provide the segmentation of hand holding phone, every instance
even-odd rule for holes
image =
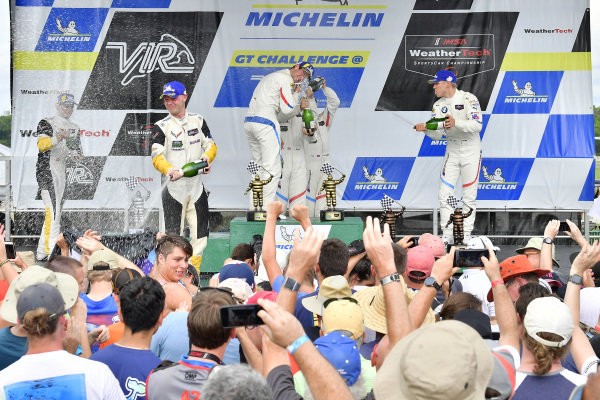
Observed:
[[[561,221],[559,227],[559,231],[568,232],[570,232],[570,227],[567,222],[563,221]]]
[[[5,246],[6,256],[8,259],[15,259],[16,257],[16,253],[15,248],[13,242],[5,242]]]
[[[479,267],[483,267],[483,264],[481,260],[482,255],[489,258],[489,253],[488,249],[456,249],[454,256],[454,262],[453,266],[458,268]]]
[[[262,319],[256,314],[263,308],[257,304],[245,304],[243,305],[233,305],[221,306],[220,310],[222,327],[225,328],[241,327],[263,325],[264,323]]]

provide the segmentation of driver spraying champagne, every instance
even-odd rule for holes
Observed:
[[[169,115],[155,124],[152,139],[152,164],[167,180],[166,188],[163,189],[162,198],[166,232],[183,235],[186,220],[189,226],[193,253],[190,262],[199,272],[203,251],[207,245],[209,212],[208,195],[203,185],[201,172],[207,174],[217,153],[217,147],[212,137],[206,121],[201,115],[187,112],[185,104],[188,96],[184,84],[174,81],[164,85],[161,97],[164,101],[165,108],[169,111]]]
[[[36,166],[36,177],[38,185],[38,196],[42,199],[44,206],[44,220],[40,237],[38,243],[36,254],[37,259],[41,261],[46,259],[51,254],[61,229],[61,217],[64,200],[64,194],[66,186],[66,166],[67,160],[82,160],[83,156],[80,143],[80,127],[70,120],[76,104],[73,95],[68,93],[63,93],[58,96],[56,103],[57,116],[44,118],[38,123],[37,132],[37,146],[39,151]]]

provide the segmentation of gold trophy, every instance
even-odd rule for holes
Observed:
[[[464,219],[469,217],[474,210],[464,203],[462,204],[470,210],[465,214],[462,213],[462,209],[458,207],[459,200],[453,196],[449,195],[446,201],[455,211],[451,214],[447,223],[445,227],[448,227],[452,222],[453,226],[454,245],[463,245],[464,235]]]
[[[320,210],[320,221],[340,221],[344,220],[344,214],[343,210],[335,210],[336,202],[336,186],[344,181],[345,177],[343,173],[340,179],[336,180],[333,179],[332,175],[334,168],[328,163],[324,163],[321,168],[320,171],[327,175],[327,179],[323,183],[318,193],[321,193],[324,189],[326,193],[326,198],[327,210]]]
[[[383,209],[383,212],[380,218],[382,224],[388,223],[389,227],[391,236],[394,241],[396,234],[395,226],[397,217],[402,215],[405,211],[405,207],[400,204],[402,208],[400,212],[393,212],[392,207],[393,203],[398,201],[393,200],[391,197],[385,194],[381,200],[381,205]]]
[[[253,178],[250,182],[244,193],[246,195],[251,189],[253,193],[253,203],[255,210],[253,211],[248,211],[247,216],[247,221],[266,221],[266,211],[262,210],[263,202],[263,186],[269,183],[274,176],[268,172],[270,176],[267,180],[261,180],[260,176],[258,172],[261,168],[265,169],[253,160],[252,159],[248,165],[247,170],[253,174]]]

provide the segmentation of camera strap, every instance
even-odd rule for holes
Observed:
[[[223,361],[217,356],[213,354],[210,353],[191,350],[188,355],[191,357],[196,357],[198,358],[210,360],[215,362],[220,365],[224,365]]]

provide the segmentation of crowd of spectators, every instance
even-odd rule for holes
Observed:
[[[134,263],[105,246],[99,233],[88,230],[75,242],[82,254],[75,256],[59,237],[60,255],[49,259],[44,266],[29,265],[20,258],[7,261],[2,226],[0,231],[0,398],[139,399],[446,399],[600,399],[600,377],[598,372],[600,341],[600,243],[587,243],[577,226],[568,220],[569,235],[581,249],[570,260],[569,280],[564,281],[554,271],[558,268],[553,241],[559,232],[559,221],[550,221],[544,228],[543,236],[531,238],[526,246],[498,260],[500,249],[484,236],[468,238],[466,248],[485,252],[474,265],[459,269],[455,264],[456,246],[446,247],[439,237],[424,233],[415,245],[412,236],[393,242],[388,225],[367,216],[363,236],[347,244],[336,238],[325,238],[311,224],[307,206],[297,204],[289,212],[303,230],[296,230],[291,253],[282,255],[276,247],[275,232],[282,205],[277,201],[266,204],[267,216],[263,236],[236,246],[219,272],[203,287],[196,269],[188,263],[193,251],[188,240],[175,234],[160,234],[148,259]],[[259,306],[258,321],[224,325],[222,310],[242,304]]]

